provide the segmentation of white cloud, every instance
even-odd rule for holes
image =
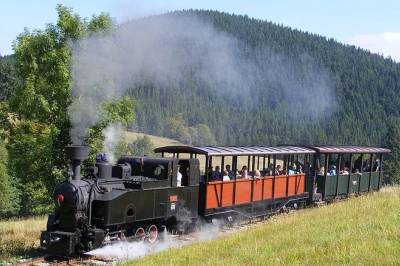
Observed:
[[[356,35],[345,40],[346,43],[352,44],[371,51],[371,52],[380,54],[386,57],[390,57],[396,61],[400,63],[400,32],[384,32],[384,33]]]

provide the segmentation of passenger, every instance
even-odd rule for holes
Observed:
[[[180,172],[180,165],[178,165],[177,174],[177,186],[180,187],[182,186],[182,174]]]
[[[236,173],[236,179],[240,179],[241,177],[241,175],[239,171],[237,169],[235,175]]]
[[[376,159],[373,166],[373,171],[376,172],[380,171],[381,165],[380,160],[378,159]]]
[[[261,172],[258,170],[255,171],[254,179],[261,179]]]
[[[292,166],[288,166],[290,167],[287,169],[289,169],[288,172],[289,175],[293,175],[297,173],[293,170],[296,169]]]
[[[268,175],[271,176],[273,175],[274,171],[274,166],[271,162],[271,164],[269,164],[268,171],[269,171]]]
[[[216,166],[215,168],[215,172],[214,170],[212,174],[212,179],[215,180],[222,180],[222,174],[220,170],[220,166]]]
[[[337,175],[336,168],[336,166],[335,165],[331,165],[330,168],[329,174],[330,176],[334,176]]]
[[[234,173],[231,169],[231,166],[230,165],[226,165],[226,170],[228,173],[229,178],[232,179],[234,178]]]
[[[282,172],[281,170],[280,175],[286,175],[288,173],[286,167],[283,167]]]
[[[318,170],[318,175],[323,176],[325,175],[325,169],[323,166],[319,168],[321,169]]]
[[[281,165],[277,165],[275,171],[275,175],[281,175],[282,172]]]
[[[363,172],[370,172],[371,168],[371,166],[369,162],[369,160],[365,160],[364,165],[363,163],[364,168],[363,166]]]
[[[296,169],[297,173],[303,173],[303,166],[301,164],[297,164],[297,168]]]
[[[243,166],[241,172],[241,178],[248,179],[248,173],[247,166]]]
[[[222,180],[225,181],[230,181],[231,179],[229,175],[229,173],[226,169],[225,171],[224,169],[223,176]]]
[[[341,175],[349,175],[349,169],[347,167],[343,167],[345,168],[341,171],[340,172]]]
[[[209,166],[207,171],[207,175],[210,182],[211,181],[213,174],[213,167],[211,166]]]

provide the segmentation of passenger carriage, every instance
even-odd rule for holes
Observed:
[[[199,158],[201,172],[199,194],[199,214],[207,218],[230,215],[247,217],[264,216],[283,209],[289,206],[295,206],[301,203],[306,203],[310,197],[310,189],[312,178],[310,178],[312,157],[317,151],[306,147],[287,146],[271,147],[228,147],[206,146],[168,146],[155,149],[156,153],[161,153],[162,157],[170,155],[175,158]],[[231,167],[233,172],[240,170],[242,166],[246,166],[249,171],[249,179],[240,178],[235,175],[233,179],[228,181],[216,181],[210,180],[210,175],[207,170],[211,166],[219,166],[223,170],[228,163]],[[289,173],[289,166],[296,163],[303,165],[303,172]],[[254,173],[258,169],[264,174],[259,178],[254,178]],[[285,171],[279,174],[275,171],[280,164]],[[263,173],[271,164],[273,173]]]
[[[384,155],[390,153],[390,149],[372,147],[354,146],[308,146],[316,152],[314,160],[315,168],[315,175],[316,193],[320,193],[322,201],[330,201],[339,198],[345,198],[353,194],[359,194],[372,191],[376,191],[380,189],[383,179],[383,163]],[[332,173],[328,170],[333,167],[337,170]],[[342,170],[347,168],[347,172]],[[323,169],[323,171],[318,171],[318,169]]]

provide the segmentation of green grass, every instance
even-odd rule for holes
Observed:
[[[236,233],[206,242],[201,242],[188,246],[168,250],[139,259],[125,263],[125,265],[281,265],[329,265],[357,264],[362,265],[387,265],[400,264],[400,187],[384,188],[381,192],[359,197],[318,208],[312,208],[299,211],[289,215],[275,217],[267,222]]]
[[[46,223],[47,219],[44,215],[39,217],[34,217],[30,218],[18,219],[0,220],[0,265],[2,260],[8,260],[12,258],[29,255],[33,255],[37,253],[40,242],[40,232],[46,228]]]

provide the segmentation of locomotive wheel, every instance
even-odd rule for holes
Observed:
[[[154,225],[151,225],[148,229],[148,242],[153,243],[157,241],[158,237],[158,230],[157,226],[153,224]]]
[[[140,227],[136,230],[135,234],[135,237],[141,241],[143,241],[145,238],[145,230],[141,227]]]

